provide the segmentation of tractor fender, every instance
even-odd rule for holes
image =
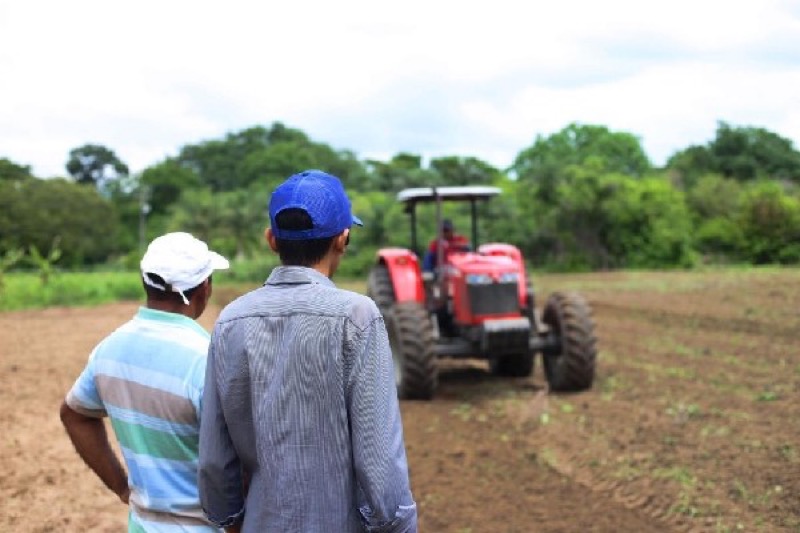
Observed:
[[[524,260],[520,249],[515,246],[504,243],[487,243],[478,247],[478,253],[491,256],[503,256],[511,258],[517,266],[517,270],[519,277],[518,290],[519,300],[522,308],[526,305],[528,294],[528,279]]]
[[[378,251],[378,261],[386,265],[392,282],[396,302],[418,302],[425,305],[425,293],[418,259],[416,255],[408,249],[400,248],[386,248]]]

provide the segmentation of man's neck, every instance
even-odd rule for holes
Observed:
[[[330,256],[326,256],[318,263],[314,265],[306,266],[306,267],[314,270],[320,273],[326,277],[332,279],[335,272],[332,259]],[[285,266],[294,266],[292,265],[284,265]]]
[[[332,278],[332,274],[330,266],[331,265],[326,262],[310,267],[329,278]]]
[[[182,302],[162,301],[148,299],[146,303],[147,308],[165,312],[183,315],[193,319],[193,310],[192,306],[183,304]]]

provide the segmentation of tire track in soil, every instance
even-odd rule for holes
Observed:
[[[679,520],[667,517],[670,503],[652,494],[630,494],[622,484],[610,485],[593,480],[588,471],[556,466],[571,463],[567,455],[559,455],[555,462],[549,453],[553,445],[561,449],[560,443],[542,441],[538,431],[540,415],[547,411],[549,399],[545,388],[528,379],[514,380],[495,378],[484,369],[474,367],[443,372],[440,390],[433,402],[403,402],[403,417],[412,475],[412,487],[420,509],[421,530],[441,532],[557,532],[570,531],[623,532],[632,531],[669,532],[688,531]]]
[[[553,440],[545,439],[552,445],[548,449],[547,467],[566,479],[589,490],[601,499],[606,498],[619,506],[652,519],[646,531],[662,531],[687,532],[692,531],[692,525],[682,516],[671,512],[675,502],[652,486],[643,491],[622,480],[609,480],[595,476],[590,468],[581,466],[581,456],[569,452],[575,444],[575,439],[559,439],[560,435]],[[529,405],[538,407],[532,408],[523,405],[518,416],[522,424],[528,428],[530,434],[534,436],[540,414],[550,411],[548,390],[545,385],[535,396]],[[542,446],[542,438],[528,439],[535,442],[537,446]]]
[[[578,463],[578,456],[561,455],[554,451],[555,459],[549,466],[561,475],[596,493],[601,494],[627,509],[642,513],[656,522],[661,523],[664,527],[676,532],[688,532],[693,531],[693,525],[689,523],[682,517],[672,512],[673,501],[666,497],[653,491],[643,492],[633,489],[627,482],[619,480],[606,480],[598,478],[588,469],[577,468],[570,466]]]
[[[705,315],[698,313],[689,314],[665,310],[614,303],[595,299],[590,302],[595,314],[599,311],[605,314],[619,315],[647,321],[661,325],[668,324],[679,327],[740,333],[771,337],[778,337],[790,340],[800,340],[800,331],[796,327],[788,326],[773,322],[763,322],[751,319]]]

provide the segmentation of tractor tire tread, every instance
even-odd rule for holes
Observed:
[[[594,379],[597,354],[594,326],[591,309],[582,296],[573,292],[557,292],[550,295],[543,314],[543,322],[552,328],[557,329],[562,341],[562,352],[556,359],[545,357],[544,364],[546,377],[551,389],[559,392],[578,391],[590,388]]]

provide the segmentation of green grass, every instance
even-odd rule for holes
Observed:
[[[115,272],[57,272],[52,275],[47,284],[43,284],[37,273],[6,273],[3,278],[3,285],[0,289],[0,311],[11,311],[59,306],[89,306],[120,301],[144,301],[144,293],[138,272]],[[236,297],[261,285],[264,281],[254,282],[245,282],[235,277],[231,280],[225,279],[225,274],[215,278],[213,301],[219,305],[225,305]],[[337,286],[363,294],[366,290],[366,282],[362,280],[336,280]]]
[[[538,271],[530,271],[534,288],[544,288],[546,292],[557,290],[573,290],[581,292],[605,292],[609,291],[662,293],[691,292],[723,287],[737,287],[743,279],[750,279],[754,274],[761,277],[781,275],[793,271],[793,267],[765,266],[714,266],[683,270],[634,270],[605,272],[573,273],[554,273]]]
[[[137,272],[116,272],[55,272],[47,285],[43,285],[36,273],[6,273],[3,278],[4,283],[0,290],[0,311],[4,311],[53,306],[75,306],[94,305],[122,300],[141,300],[143,295]],[[531,279],[537,292],[549,293],[556,290],[655,291],[695,290],[710,285],[714,286],[736,284],[744,277],[757,273],[764,275],[781,274],[787,270],[779,268],[730,268],[700,269],[693,271],[631,271],[610,273],[560,274],[531,271]],[[237,261],[228,272],[215,278],[215,296],[218,289],[221,296],[213,298],[216,303],[223,305],[240,294],[261,285],[275,264],[274,258],[270,261]],[[357,279],[342,272],[334,280],[339,287],[361,293],[366,293],[366,276]],[[688,357],[696,356],[691,347],[681,347],[680,352]],[[800,366],[795,370],[800,373]]]
[[[94,305],[116,301],[128,300],[135,301],[143,299],[143,290],[138,273],[126,272],[70,272],[53,274],[47,284],[43,284],[38,275],[33,273],[14,273],[4,275],[4,284],[0,291],[0,311],[6,311],[57,306],[75,306]]]

